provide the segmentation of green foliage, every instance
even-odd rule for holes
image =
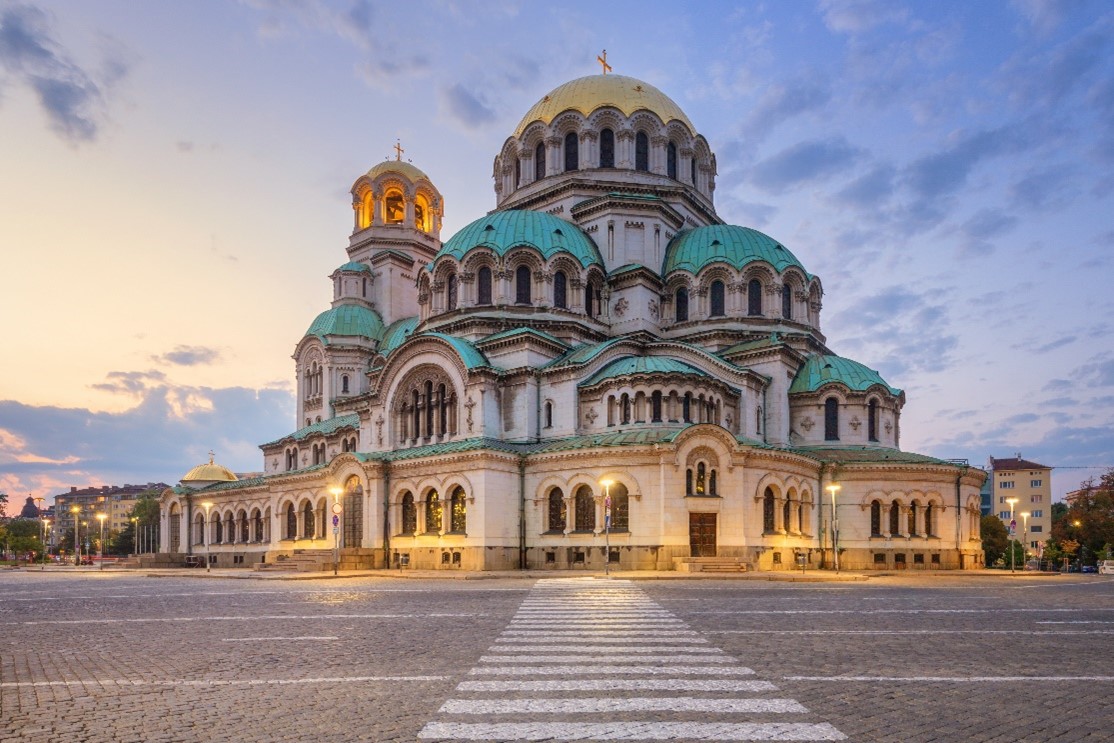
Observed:
[[[1081,557],[1085,564],[1093,564],[1098,555],[1103,554],[1107,546],[1114,543],[1114,468],[1102,475],[1097,484],[1093,479],[1083,483],[1080,492],[1070,505],[1062,504],[1065,508],[1062,518],[1057,520],[1054,515],[1050,538],[1062,544],[1068,540],[1078,541],[1082,548]]]
[[[1008,560],[1007,547],[1009,541],[1008,534],[1005,526],[997,516],[990,514],[982,517],[980,524],[985,561],[986,565],[992,565],[1005,554]]]

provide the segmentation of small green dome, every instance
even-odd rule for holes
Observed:
[[[362,305],[350,304],[342,304],[325,311],[318,315],[306,332],[306,336],[316,336],[326,343],[328,336],[337,336],[360,337],[381,340],[384,332],[384,325],[379,315],[373,310]]]
[[[446,242],[434,259],[434,263],[444,256],[451,256],[460,261],[472,248],[484,247],[492,250],[501,257],[514,247],[527,246],[537,249],[546,260],[560,252],[568,253],[584,267],[594,264],[603,267],[603,260],[596,245],[580,227],[563,219],[541,212],[525,210],[506,210],[492,213],[465,226]]]
[[[618,359],[609,363],[578,386],[590,387],[606,380],[633,375],[664,374],[676,373],[695,376],[708,377],[706,373],[676,358],[664,356],[632,356]]]
[[[378,350],[384,356],[388,355],[397,348],[410,337],[419,323],[420,318],[416,316],[405,318],[396,321],[385,329],[382,342]]]
[[[789,394],[815,392],[830,383],[840,383],[852,391],[863,392],[874,386],[880,386],[897,398],[903,394],[902,390],[891,387],[883,380],[879,373],[858,362],[834,355],[814,355],[809,357],[796,375],[789,389]]]
[[[338,267],[336,270],[342,272],[364,272],[371,273],[371,268],[367,264],[353,261],[350,261]]]
[[[676,235],[667,247],[662,273],[664,277],[677,270],[685,270],[695,275],[707,265],[717,262],[725,262],[737,270],[754,261],[763,261],[772,265],[779,274],[790,267],[795,267],[810,276],[799,261],[787,248],[768,236],[754,229],[731,225],[710,225],[689,230]]]

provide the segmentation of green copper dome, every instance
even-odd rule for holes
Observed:
[[[665,374],[675,373],[707,377],[706,373],[686,363],[675,358],[664,356],[634,356],[621,358],[611,362],[605,366],[578,386],[589,387],[606,380],[632,375]]]
[[[797,373],[789,389],[789,394],[815,392],[828,383],[839,383],[854,391],[861,392],[875,386],[881,386],[895,397],[903,395],[902,390],[891,387],[883,380],[879,373],[858,362],[834,355],[815,355],[808,357],[806,362]]]
[[[795,267],[810,276],[794,255],[785,247],[765,234],[749,228],[731,225],[710,225],[689,230],[676,235],[667,248],[662,271],[664,277],[676,270],[685,270],[695,275],[704,267],[715,262],[725,262],[737,270],[754,261],[763,261],[770,264],[779,274],[790,267]]]
[[[306,336],[316,336],[326,343],[328,336],[354,336],[379,340],[383,337],[384,325],[379,315],[373,310],[362,305],[342,304],[319,314],[306,332]]]
[[[366,264],[358,262],[350,261],[338,267],[336,270],[343,272],[364,272],[371,273],[371,268]]]
[[[546,260],[560,252],[568,253],[584,267],[594,264],[602,266],[603,262],[595,243],[576,225],[554,216],[540,212],[525,210],[507,210],[493,213],[475,221],[464,227],[445,243],[435,258],[434,263],[443,256],[451,256],[460,261],[472,248],[484,247],[492,250],[501,257],[514,247],[527,246],[537,249]]]

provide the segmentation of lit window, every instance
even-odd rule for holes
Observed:
[[[404,220],[405,209],[402,192],[397,190],[387,191],[384,201],[384,222],[388,224],[401,224]]]
[[[1043,481],[1040,479],[1035,479],[1030,481],[1030,486],[1035,488],[1043,486],[1042,485]]]

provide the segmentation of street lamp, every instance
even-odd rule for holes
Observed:
[[[609,532],[611,517],[611,505],[610,488],[615,482],[610,479],[601,479],[600,484],[605,488],[604,509],[605,539],[605,575],[609,575],[610,552],[609,539]]]
[[[47,550],[46,542],[50,527],[50,519],[43,519],[42,522],[43,542],[42,561],[41,570],[45,571],[45,567]]]
[[[1015,572],[1015,551],[1013,546],[1016,524],[1014,516],[1014,512],[1015,506],[1018,502],[1018,498],[1007,498],[1006,501],[1010,507],[1010,522],[1009,533],[1010,539],[1011,573]]]
[[[100,534],[98,546],[99,558],[99,569],[103,571],[103,553],[104,527],[105,519],[107,518],[107,514],[101,512],[95,515],[100,523]]]
[[[832,539],[835,569],[838,574],[840,569],[838,540],[839,532],[838,528],[837,507],[837,494],[841,488],[840,484],[832,483],[826,487],[831,496],[832,522]]]
[[[45,557],[45,532],[43,526],[42,509],[41,505],[45,498],[41,497],[35,497],[34,500],[36,504],[37,515],[38,515],[40,521],[41,543],[43,553]]]
[[[1027,531],[1027,521],[1031,514],[1030,512],[1026,511],[1024,512],[1020,512],[1020,514],[1023,519],[1023,534],[1024,538],[1023,543],[1023,560],[1026,566],[1027,564],[1028,534]]]
[[[333,558],[334,576],[338,576],[339,554],[340,515],[343,509],[339,502],[339,498],[343,491],[341,487],[335,485],[329,488],[329,492],[334,496],[334,503],[332,508],[333,516],[333,527],[334,543]]]
[[[208,541],[209,517],[210,508],[214,505],[211,501],[207,501],[200,504],[205,510],[205,517],[202,530],[203,544],[205,551],[206,571],[208,574],[211,570]]]
[[[71,507],[70,511],[74,514],[74,537],[75,559],[75,566],[80,566],[81,562],[80,553],[80,544],[79,535],[80,519],[79,515],[81,511],[81,506],[76,504]]]
[[[138,531],[138,517],[133,516],[129,519],[133,525],[133,550],[135,554],[140,554]]]

